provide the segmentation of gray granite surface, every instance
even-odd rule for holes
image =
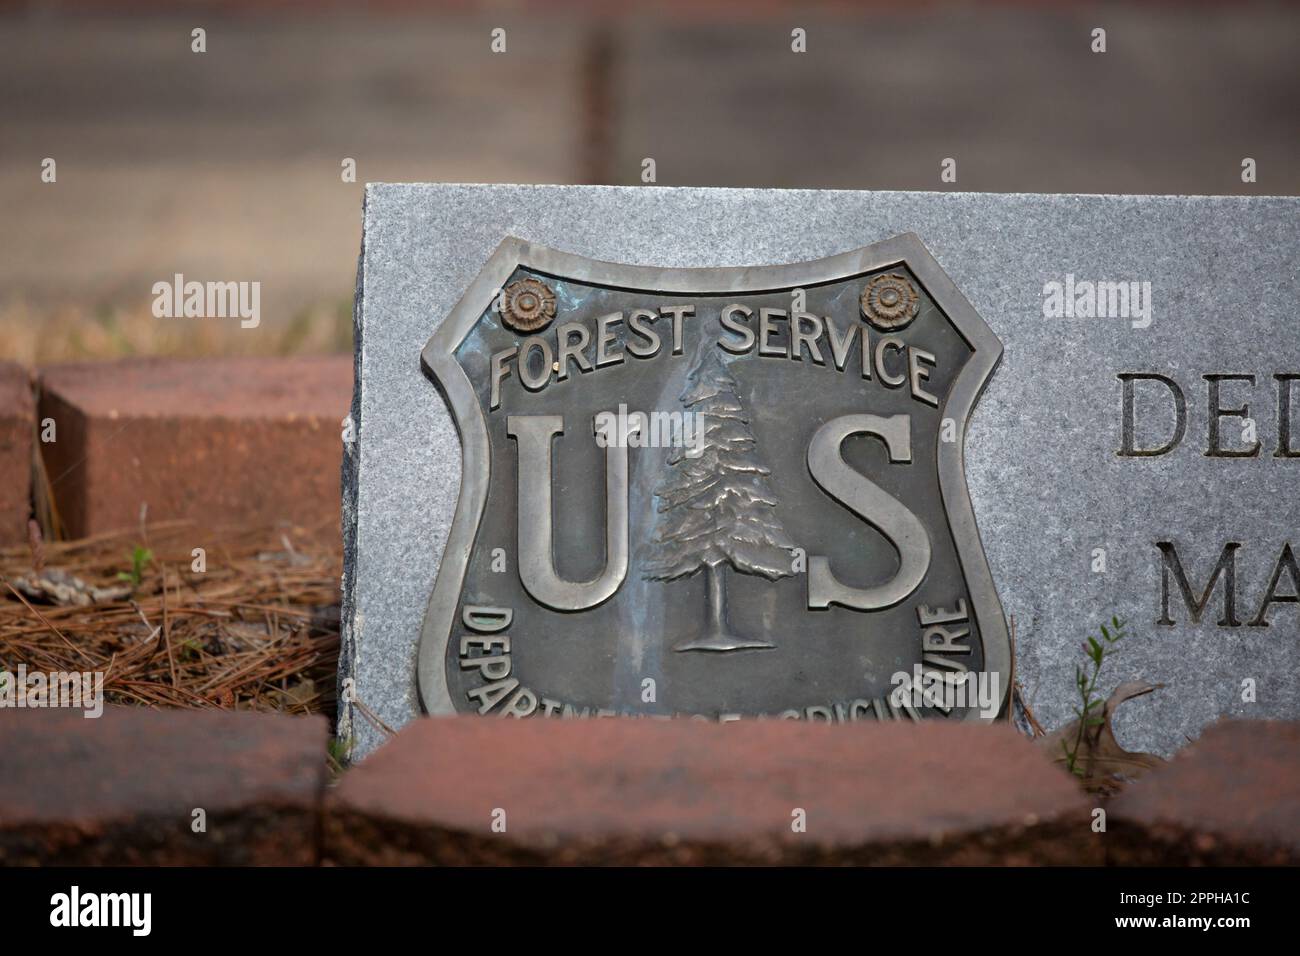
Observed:
[[[666,267],[764,265],[825,257],[905,232],[915,232],[1005,344],[1005,358],[976,409],[967,437],[968,481],[980,530],[1003,605],[1016,624],[1018,678],[1035,716],[1049,729],[1070,719],[1081,641],[1112,613],[1128,622],[1129,635],[1103,673],[1104,688],[1129,678],[1165,683],[1165,689],[1125,705],[1116,724],[1121,742],[1130,748],[1169,753],[1219,715],[1300,718],[1300,604],[1274,603],[1266,627],[1220,627],[1222,584],[1195,625],[1170,578],[1172,626],[1161,626],[1161,540],[1173,543],[1198,593],[1227,541],[1241,544],[1236,553],[1237,617],[1254,619],[1285,543],[1300,545],[1299,458],[1278,458],[1278,373],[1300,373],[1300,200],[1287,198],[1171,197],[580,187],[373,184],[367,187],[356,315],[357,382],[352,411],[357,433],[344,461],[345,591],[340,679],[366,710],[342,699],[339,731],[358,758],[383,740],[374,720],[396,728],[419,714],[415,667],[421,624],[457,499],[461,461],[458,434],[438,391],[420,367],[420,351],[504,236],[511,235],[591,258]],[[1186,396],[1187,428],[1181,446],[1159,458],[1121,458],[1121,372],[1159,373],[1176,381]],[[1150,282],[1153,319],[1045,317],[1045,283],[1088,280]],[[1208,389],[1204,374],[1253,373],[1256,383],[1224,382],[1220,407],[1248,404],[1262,451],[1254,458],[1207,457]],[[1155,445],[1172,430],[1172,414],[1156,385],[1138,386],[1136,440]],[[1224,447],[1242,447],[1242,418],[1224,417],[1220,425]],[[1293,406],[1293,446],[1300,447],[1300,383]],[[1274,595],[1294,594],[1295,586],[1284,569]],[[1106,571],[1093,571],[1097,548],[1105,549]],[[1242,700],[1246,680],[1254,681],[1255,702]]]

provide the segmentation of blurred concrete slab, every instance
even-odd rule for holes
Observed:
[[[1300,192],[1299,134],[1293,117],[1300,114],[1300,59],[1295,54],[1300,8],[1254,4],[1126,6],[1084,3],[1030,9],[1024,5],[887,5],[849,17],[791,11],[767,22],[736,24],[659,24],[619,32],[621,130],[611,182],[638,184],[642,158],[654,157],[660,184],[1034,192],[1291,195]],[[1251,187],[1240,182],[1241,159],[1256,158],[1260,181]],[[957,183],[940,181],[940,163],[948,157],[957,159]],[[790,33],[796,26],[806,30],[807,53],[792,53]],[[1091,30],[1105,28],[1107,52],[1091,52]]]
[[[11,18],[0,22],[0,80],[5,148],[0,156],[0,203],[6,211],[6,227],[0,235],[0,287],[7,298],[148,304],[151,284],[179,272],[198,280],[261,280],[264,315],[273,323],[311,302],[350,297],[359,246],[364,181],[449,180],[565,181],[570,172],[576,120],[571,89],[582,31],[544,16],[511,20],[506,55],[489,50],[491,22],[466,19],[215,19],[192,15],[169,19]],[[190,52],[190,30],[201,18],[208,32],[206,54]],[[48,156],[57,161],[57,183],[41,182],[41,161]],[[341,162],[356,159],[357,183],[342,182]]]
[[[7,217],[0,238],[0,314],[25,302],[24,324],[60,303],[145,309],[153,282],[180,272],[199,280],[261,280],[268,352],[274,329],[308,306],[348,300],[355,274],[364,181],[641,184],[642,159],[655,158],[658,184],[1085,192],[1300,195],[1300,59],[1294,55],[1300,8],[1273,4],[1050,5],[892,4],[742,8],[734,3],[670,4],[654,16],[586,3],[413,9],[403,3],[367,8],[366,14],[285,12],[263,17],[247,2],[221,17],[205,6],[181,14],[148,4],[147,17],[16,7],[0,18],[1,201]],[[207,53],[190,52],[190,29],[207,28]],[[1240,183],[1240,162],[1257,159],[1259,183]],[[940,161],[957,159],[957,183],[939,181]],[[1091,53],[1091,30],[1107,29],[1107,53]],[[791,29],[807,31],[807,53],[791,53]],[[43,158],[57,160],[57,184],[40,181]],[[340,181],[343,158],[357,160],[357,183]],[[506,29],[506,53],[492,53],[490,30]]]

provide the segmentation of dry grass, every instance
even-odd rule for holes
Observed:
[[[75,361],[108,359],[135,356],[186,357],[241,355],[282,355],[348,353],[352,350],[351,301],[322,304],[300,311],[286,321],[277,321],[265,316],[257,329],[241,329],[237,320],[161,319],[153,316],[148,301],[132,307],[104,306],[94,309],[77,306],[36,306],[17,299],[0,305],[0,357],[30,366]]]
[[[37,672],[102,671],[107,702],[160,707],[205,707],[333,714],[338,643],[338,609],[341,556],[335,529],[278,528],[205,530],[189,522],[170,522],[135,531],[0,551],[0,667],[13,671],[20,662]],[[72,575],[101,594],[101,601],[83,606],[40,602],[30,596],[32,578],[47,578],[51,571]],[[140,545],[153,551],[137,587],[119,577],[132,571],[132,551]],[[192,571],[192,548],[206,549],[206,572]]]

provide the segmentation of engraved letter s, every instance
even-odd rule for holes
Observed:
[[[900,552],[900,569],[890,581],[867,588],[850,587],[835,579],[826,556],[810,556],[808,570],[808,607],[825,608],[833,604],[860,610],[874,610],[889,607],[905,599],[919,586],[930,566],[932,553],[927,530],[914,513],[843,461],[840,447],[848,437],[858,434],[874,435],[884,442],[891,462],[911,462],[910,415],[881,416],[861,414],[838,417],[819,427],[808,447],[807,462],[812,477],[829,495],[882,532]]]

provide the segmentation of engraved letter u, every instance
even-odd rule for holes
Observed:
[[[598,605],[616,593],[626,576],[629,562],[629,494],[627,445],[622,442],[610,442],[606,448],[605,567],[597,577],[580,583],[561,579],[554,566],[553,541],[552,449],[554,435],[563,434],[563,417],[556,415],[522,416],[510,415],[507,420],[507,434],[518,441],[518,473],[517,486],[519,573],[524,587],[536,601],[560,611],[578,611]]]

